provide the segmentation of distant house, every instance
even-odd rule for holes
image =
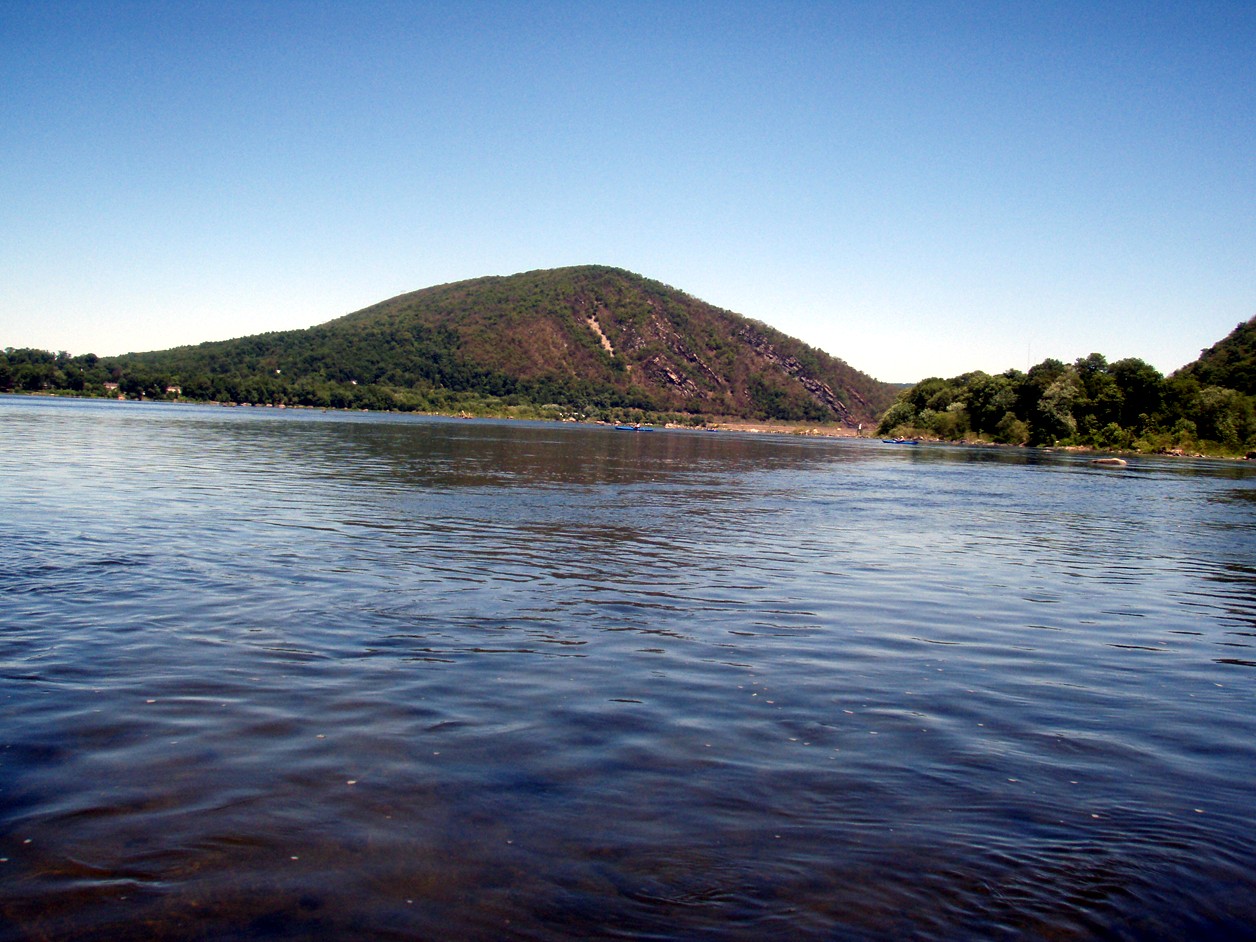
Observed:
[[[103,386],[105,390],[110,391],[114,391],[118,389],[118,383],[114,382],[104,382]]]
[[[177,396],[182,395],[182,391],[181,386],[175,385],[167,385],[164,391],[168,394],[173,394]]]

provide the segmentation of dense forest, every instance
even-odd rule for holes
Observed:
[[[886,435],[1038,445],[1087,446],[1101,449],[1214,454],[1244,454],[1256,450],[1256,321],[1240,324],[1226,339],[1201,353],[1200,359],[1167,377],[1140,359],[1124,359],[1111,363],[1097,353],[1068,364],[1050,358],[1024,372],[1012,369],[996,376],[977,371],[949,379],[929,378],[902,392],[880,421],[879,434]]]
[[[872,425],[898,389],[867,376],[840,360],[756,321],[714,307],[668,286],[622,270],[600,266],[580,266],[440,285],[403,295],[315,327],[109,358],[9,349],[0,363],[0,389],[70,391],[76,394],[265,404],[602,419],[666,417],[696,423],[714,416]]]

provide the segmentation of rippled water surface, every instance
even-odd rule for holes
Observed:
[[[1256,478],[1244,464],[1135,459],[1124,470],[1093,468],[1084,456],[661,431],[643,435],[568,426],[0,397],[0,940],[84,939],[1093,939],[1256,938]]]

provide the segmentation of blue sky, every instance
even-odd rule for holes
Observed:
[[[0,2],[0,344],[106,355],[313,325],[411,289],[473,277],[585,263],[619,265],[780,328],[888,382],[1025,367],[1046,357],[1140,357],[1168,373],[1256,313],[1256,3],[829,2],[618,3]]]

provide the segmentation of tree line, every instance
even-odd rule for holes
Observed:
[[[1188,368],[1166,377],[1141,359],[1129,358],[1109,363],[1103,355],[1095,353],[1069,364],[1050,358],[1023,372],[1013,369],[994,376],[978,370],[949,379],[929,378],[902,392],[881,420],[877,434],[1043,446],[1090,446],[1098,449],[1221,454],[1240,454],[1256,449],[1256,397],[1232,387],[1210,384]]]
[[[553,418],[556,414],[611,421],[624,418],[660,420],[680,418],[661,411],[644,389],[621,390],[581,378],[554,375],[523,379],[434,358],[425,376],[408,383],[393,371],[362,371],[363,381],[352,378],[355,371],[320,363],[295,376],[259,363],[231,366],[215,363],[212,370],[163,368],[144,355],[102,358],[90,353],[78,356],[28,348],[6,348],[0,352],[0,392],[35,392],[105,398],[213,402],[302,407],[510,415]],[[169,367],[179,366],[175,350]]]

